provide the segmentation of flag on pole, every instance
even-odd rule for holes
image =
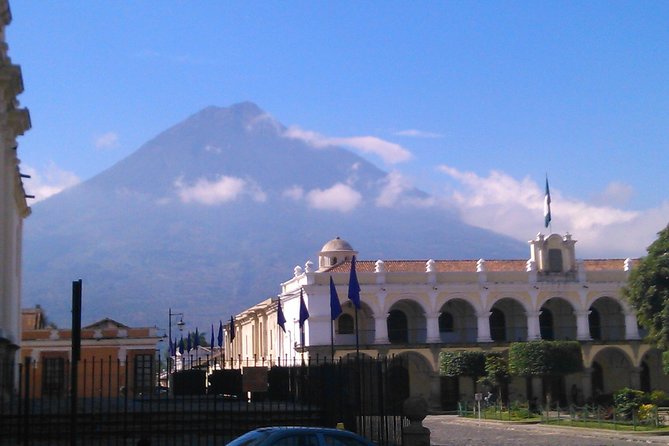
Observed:
[[[211,350],[213,353],[214,345],[214,328],[212,323],[211,328],[210,345]]]
[[[278,302],[277,317],[277,323],[282,329],[285,334],[286,330],[285,326],[286,320],[285,316],[283,312],[281,301],[279,296]]]
[[[230,318],[230,327],[229,332],[230,342],[231,344],[235,337],[235,330],[234,319],[232,315]]]
[[[301,329],[305,326],[304,325],[305,321],[309,318],[309,313],[303,297],[303,292],[301,288],[300,291],[300,302],[299,321],[299,325]]]
[[[331,320],[336,320],[338,316],[342,313],[342,309],[335,286],[331,275],[330,278],[330,302],[331,316]]]
[[[192,348],[191,339],[191,333],[188,333],[187,338],[186,349],[189,353],[190,352]]]
[[[182,335],[179,344],[179,352],[182,356],[184,352],[184,342],[183,337]]]
[[[217,338],[219,348],[222,348],[223,342],[223,327],[222,322],[223,321],[219,320],[219,324],[218,339]]]
[[[544,208],[544,212],[545,226],[547,229],[551,221],[551,207],[550,209],[551,200],[549,186],[547,176],[546,178],[545,191]]]
[[[356,259],[354,255],[352,258],[351,265],[349,282],[348,297],[353,303],[356,309],[361,309],[360,294],[361,289],[358,280],[356,270]]]

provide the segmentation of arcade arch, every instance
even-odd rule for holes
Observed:
[[[495,302],[491,309],[489,318],[490,328],[490,335],[493,341],[506,342],[522,341],[527,340],[527,319],[525,310],[521,304],[513,298],[506,297]]]
[[[621,304],[615,299],[605,296],[597,299],[590,306],[589,322],[590,334],[593,340],[602,341],[616,341],[625,339],[625,318]]]
[[[476,342],[477,332],[477,321],[475,309],[470,303],[463,299],[458,298],[447,301],[440,309],[439,326],[440,338],[441,342],[448,343],[472,343]]]
[[[391,344],[418,343],[426,343],[426,321],[422,307],[414,301],[404,299],[397,302],[392,305],[389,311],[387,319],[388,338]]]
[[[566,299],[559,297],[553,297],[544,302],[541,308],[539,319],[541,338],[548,340],[571,340],[576,339],[576,320],[573,307]]]

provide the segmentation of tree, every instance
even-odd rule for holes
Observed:
[[[507,358],[503,355],[499,353],[490,353],[485,356],[485,370],[486,374],[478,381],[483,384],[497,390],[497,397],[498,401],[502,401],[502,390],[509,382],[510,378]]]
[[[485,353],[477,351],[461,351],[459,352],[442,352],[440,355],[440,374],[443,376],[466,376],[472,378],[475,392],[476,392],[476,384],[478,379],[486,374],[485,367]]]
[[[648,332],[647,338],[664,351],[663,358],[665,372],[669,374],[669,357],[667,353],[669,349],[669,225],[658,233],[658,237],[647,249],[647,255],[638,262],[630,273],[627,286],[623,288],[623,295],[630,304],[635,308],[639,322]]]
[[[509,372],[513,375],[526,377],[528,381],[532,377],[539,377],[546,378],[563,376],[581,371],[583,367],[581,347],[577,341],[554,341],[541,340],[535,341],[510,343],[509,351]]]

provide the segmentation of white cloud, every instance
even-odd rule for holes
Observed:
[[[301,187],[296,185],[283,191],[282,195],[287,198],[297,201],[301,200],[304,196],[304,189]]]
[[[376,200],[376,205],[379,207],[391,207],[398,202],[405,191],[411,188],[411,184],[397,171],[392,171],[384,179],[381,190]]]
[[[385,162],[389,164],[394,164],[404,162],[412,158],[412,154],[400,145],[372,136],[336,137],[326,137],[315,132],[301,129],[297,127],[290,127],[285,131],[283,135],[288,138],[299,139],[316,148],[322,148],[330,146],[343,146],[352,148],[364,153],[374,154],[379,157]]]
[[[113,149],[119,147],[119,137],[117,133],[113,132],[108,132],[103,134],[96,137],[94,141],[94,144],[97,149]]]
[[[414,129],[409,129],[405,130],[402,130],[395,133],[395,135],[402,136],[420,138],[443,138],[442,134],[430,132]]]
[[[309,206],[316,209],[340,211],[345,213],[351,211],[360,205],[362,201],[362,195],[350,186],[341,183],[337,183],[328,189],[323,190],[319,189],[313,189],[306,194],[306,199]]]
[[[621,182],[611,182],[602,193],[596,195],[593,199],[594,202],[601,205],[624,206],[629,202],[634,193],[633,189],[631,186]]]
[[[192,185],[185,185],[180,177],[175,182],[177,193],[183,203],[197,203],[207,205],[215,205],[234,201],[246,195],[256,202],[265,202],[267,197],[260,187],[253,181],[230,176],[223,176],[213,182],[203,178],[199,179]]]
[[[658,231],[665,227],[669,218],[669,202],[663,203],[660,207],[644,211],[628,211],[609,206],[599,206],[564,197],[553,184],[551,190],[552,230],[558,233],[571,233],[578,241],[578,257],[634,257],[643,255],[645,247],[652,243]],[[543,184],[538,184],[528,178],[518,180],[502,172],[492,171],[486,178],[471,172],[463,172],[443,164],[438,169],[457,181],[460,186],[451,193],[451,198],[467,223],[495,231],[522,240],[527,240],[538,232],[547,232],[543,225],[543,205],[544,191]]]
[[[23,180],[24,187],[28,195],[34,195],[36,199],[28,201],[31,203],[36,203],[60,192],[65,189],[80,183],[80,178],[72,172],[61,169],[51,161],[43,171],[39,171],[27,165],[21,165],[21,171],[31,177]]]

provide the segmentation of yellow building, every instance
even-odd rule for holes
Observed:
[[[157,356],[157,346],[161,338],[156,327],[129,327],[107,318],[82,328],[81,333],[81,358],[79,363],[78,384],[78,392],[80,397],[115,397],[124,392],[133,395],[154,391],[158,383]],[[22,347],[20,351],[22,364],[28,364],[31,386],[31,395],[35,397],[65,395],[69,389],[72,333],[71,329],[60,329],[48,326],[42,309],[39,307],[22,310]]]
[[[361,308],[356,316],[353,306],[347,298],[351,259],[358,254],[347,241],[337,238],[325,244],[320,252],[317,269],[311,262],[295,268],[293,277],[281,285],[281,293],[237,315],[233,352],[243,360],[262,358],[270,362],[301,357],[303,349],[308,356],[331,357],[330,276],[334,281],[344,311],[333,323],[335,358],[356,352],[356,331],[360,352],[371,357],[400,355],[408,368],[410,394],[427,398],[433,408],[450,407],[459,400],[471,399],[474,391],[471,379],[440,377],[439,372],[440,352],[468,350],[505,352],[511,342],[543,339],[574,340],[581,342],[585,371],[543,384],[562,403],[582,402],[600,394],[609,394],[622,387],[669,390],[669,379],[661,372],[660,352],[643,342],[634,311],[620,296],[634,262],[630,259],[576,259],[575,242],[570,235],[539,235],[529,242],[529,259],[514,260],[357,260],[357,274],[361,289]],[[508,398],[522,400],[527,396],[526,381],[517,377],[509,386]],[[304,336],[300,334],[299,319],[300,289],[310,315],[304,326]],[[279,299],[287,321],[285,334],[276,324]],[[540,394],[542,383],[535,380],[533,394]]]

